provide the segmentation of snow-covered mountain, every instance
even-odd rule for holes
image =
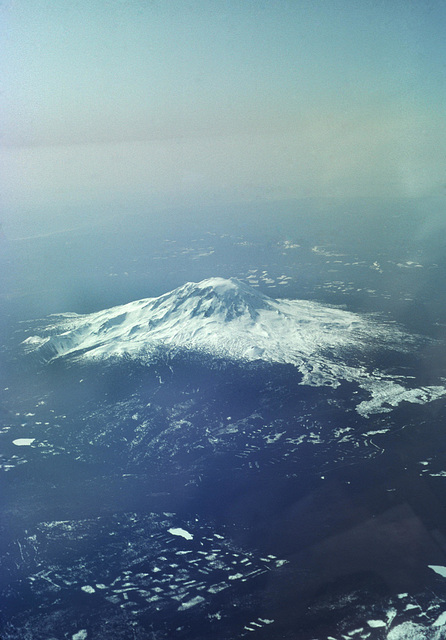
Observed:
[[[337,387],[343,380],[357,383],[371,393],[371,399],[360,403],[356,409],[363,415],[390,410],[389,406],[404,401],[423,403],[446,393],[443,386],[408,389],[382,373],[368,370],[365,364],[368,351],[379,349],[406,350],[415,341],[397,328],[351,312],[309,301],[295,300],[274,300],[236,279],[210,278],[197,283],[188,283],[160,297],[140,300],[88,315],[66,314],[52,317],[52,323],[45,328],[41,336],[30,336],[23,342],[27,350],[39,352],[45,360],[69,356],[85,359],[107,359],[125,356],[150,361],[161,352],[178,350],[205,354],[226,359],[293,364],[302,374],[302,384]]]

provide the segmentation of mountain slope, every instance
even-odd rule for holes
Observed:
[[[380,324],[358,314],[308,301],[272,299],[236,279],[211,278],[198,283],[189,283],[157,298],[144,299],[88,315],[66,314],[54,317],[54,322],[45,329],[42,336],[30,336],[23,342],[28,351],[38,351],[46,361],[70,355],[85,359],[106,359],[127,356],[149,361],[162,351],[183,350],[233,360],[260,361],[293,364],[302,372],[302,384],[337,387],[343,380],[357,383],[371,393],[372,399],[358,404],[358,411],[364,415],[374,412],[390,410],[382,404],[393,406],[402,401],[425,402],[446,392],[442,386],[408,390],[393,379],[377,371],[369,372],[364,364],[367,352],[378,348],[406,351],[415,341],[392,325]]]

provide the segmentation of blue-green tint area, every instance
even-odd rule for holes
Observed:
[[[442,112],[445,96],[445,8],[442,2],[240,2],[136,2],[50,2],[31,0],[20,3],[5,2],[0,8],[2,36],[0,117],[4,219],[28,219],[30,207],[44,210],[69,204],[127,200],[136,197],[151,206],[202,206],[213,202],[262,201],[296,197],[439,196],[444,190],[446,132]]]
[[[446,637],[446,241],[445,2],[437,0],[0,0],[0,640],[65,638],[73,640],[315,640],[439,640]]]

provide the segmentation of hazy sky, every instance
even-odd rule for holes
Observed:
[[[135,197],[155,202],[176,202],[206,199],[266,199],[313,196],[422,195],[445,191],[446,103],[446,2],[440,0],[7,0],[0,4],[2,188],[5,212],[65,204]]]

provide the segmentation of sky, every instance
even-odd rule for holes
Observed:
[[[315,197],[420,197],[445,194],[446,4],[441,0],[111,0],[5,0],[0,3],[0,99],[1,205],[6,223],[14,217],[35,216],[76,206],[83,211],[97,203],[138,201],[152,206]]]

